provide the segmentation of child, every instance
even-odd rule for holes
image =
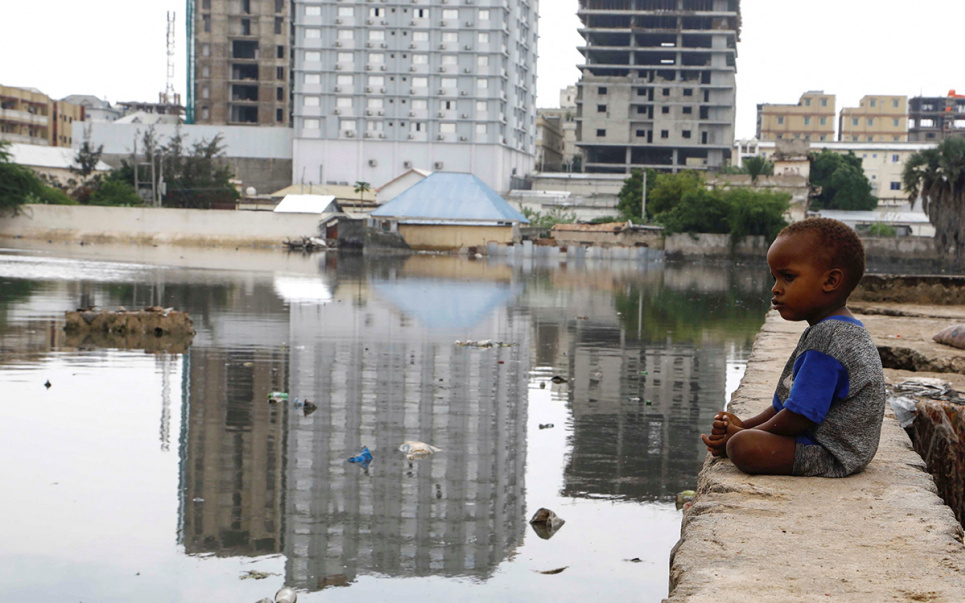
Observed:
[[[884,378],[879,354],[868,332],[846,307],[848,297],[863,275],[865,262],[863,244],[852,229],[834,219],[818,218],[795,222],[782,230],[768,251],[767,261],[774,280],[772,305],[784,319],[794,321],[806,320],[809,324],[784,368],[770,408],[745,422],[728,412],[717,413],[710,436],[701,435],[709,451],[716,457],[728,456],[738,468],[746,473],[842,477],[861,471],[872,460],[878,445],[885,404]]]

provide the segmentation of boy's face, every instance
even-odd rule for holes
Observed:
[[[843,276],[841,269],[830,269],[820,258],[815,235],[810,233],[796,233],[778,237],[768,250],[767,259],[770,271],[775,280],[772,290],[772,305],[784,319],[792,321],[806,320],[812,325],[832,314],[839,307],[837,291]]]

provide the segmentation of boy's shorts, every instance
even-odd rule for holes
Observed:
[[[799,436],[796,443],[794,464],[791,475],[801,476],[824,477],[845,477],[849,474],[837,459],[825,448],[805,436]]]

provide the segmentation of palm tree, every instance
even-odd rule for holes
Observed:
[[[769,176],[773,175],[774,165],[773,163],[760,156],[747,157],[743,162],[742,171],[751,176],[752,183],[756,182],[759,176]]]
[[[923,209],[936,230],[935,237],[940,251],[950,251],[960,258],[965,250],[965,139],[945,139],[937,148],[923,150],[912,155],[905,165],[902,178],[905,190],[915,199],[921,196]]]
[[[354,187],[354,192],[360,195],[360,203],[364,201],[364,195],[371,190],[370,183],[363,181],[356,181]]]

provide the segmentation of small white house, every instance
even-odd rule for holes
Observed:
[[[376,189],[376,203],[381,206],[392,200],[402,193],[432,174],[431,171],[413,168],[405,172]]]

